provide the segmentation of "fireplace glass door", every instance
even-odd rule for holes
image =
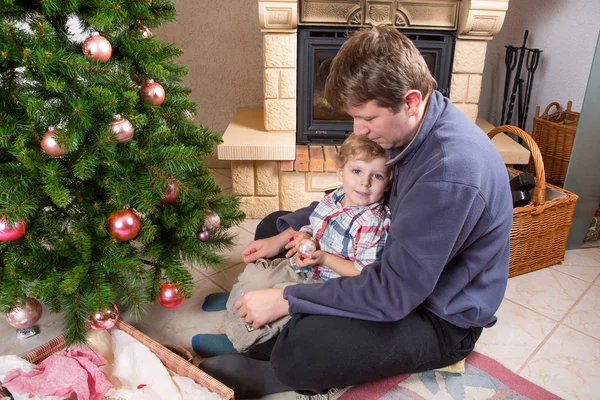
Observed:
[[[324,99],[324,89],[331,62],[346,39],[346,35],[355,29],[348,27],[314,27],[302,26],[298,29],[299,38],[298,54],[297,129],[297,144],[341,144],[346,137],[352,132],[353,126],[351,117],[341,108],[333,108]],[[424,31],[402,30],[416,44],[438,84],[438,89],[445,95],[449,95],[449,87],[454,38],[454,34],[436,31]]]

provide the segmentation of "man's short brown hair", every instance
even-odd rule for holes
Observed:
[[[437,83],[431,74],[421,54],[412,41],[395,28],[388,25],[358,30],[342,45],[337,55],[333,60],[325,88],[325,97],[328,103],[334,107],[347,106],[358,106],[372,100],[376,101],[378,106],[390,109],[394,112],[398,112],[402,104],[404,95],[410,90],[419,90],[424,98],[437,88]]]

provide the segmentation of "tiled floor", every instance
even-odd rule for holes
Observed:
[[[564,263],[510,279],[504,301],[497,314],[499,320],[495,327],[485,330],[475,349],[497,360],[511,370],[527,379],[566,399],[600,399],[600,248],[589,242],[584,249],[567,251]],[[222,270],[193,270],[196,286],[193,297],[177,310],[167,310],[158,305],[150,306],[141,321],[134,321],[126,315],[125,319],[160,342],[180,345],[191,350],[190,341],[195,333],[215,333],[223,331],[223,312],[207,313],[201,310],[202,301],[208,293],[229,290],[244,266],[239,254],[245,245],[251,241],[258,220],[247,220],[233,229],[238,235],[236,247],[228,253]],[[42,332],[38,335],[24,340],[18,340],[9,324],[0,324],[0,354],[21,354],[49,340],[60,332],[62,317],[45,312],[39,324]],[[224,191],[231,191],[231,172],[226,169],[217,169],[214,174],[216,180]],[[291,392],[267,397],[271,399],[294,400],[296,396]]]

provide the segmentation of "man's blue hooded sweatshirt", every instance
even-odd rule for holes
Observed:
[[[396,168],[387,203],[391,209],[392,221],[380,262],[367,266],[358,276],[333,279],[318,285],[298,285],[285,287],[284,298],[288,300],[290,314],[305,313],[337,316],[376,321],[394,321],[402,319],[420,305],[443,319],[460,327],[489,327],[496,322],[495,314],[503,298],[507,283],[509,260],[509,237],[513,214],[508,175],[503,161],[489,138],[440,93],[435,90],[430,97],[421,127],[412,142],[387,164]],[[290,226],[296,229],[308,222],[308,217],[314,206],[307,207],[278,219],[278,228],[282,230]]]

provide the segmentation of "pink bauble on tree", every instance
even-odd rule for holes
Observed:
[[[115,138],[117,142],[122,143],[127,142],[131,140],[134,134],[134,129],[132,124],[127,119],[123,118],[118,114],[115,114],[112,121],[109,123],[108,128]]]
[[[93,61],[105,62],[109,60],[112,54],[112,47],[109,41],[105,37],[100,36],[98,32],[93,32],[83,43],[82,47],[82,51],[85,56],[89,59]]]
[[[13,241],[19,239],[24,233],[26,228],[26,224],[22,221],[18,221],[12,224],[8,224],[5,219],[0,219],[0,242],[6,242]]]
[[[183,298],[179,292],[180,288],[176,285],[169,282],[165,282],[161,285],[158,297],[158,302],[164,307],[168,309],[174,309],[180,307],[185,302],[185,298]]]
[[[42,138],[40,145],[43,151],[47,154],[53,157],[60,157],[66,155],[67,151],[59,146],[56,140],[55,130],[53,127],[49,127]]]
[[[110,215],[107,222],[107,229],[110,235],[121,241],[126,241],[135,238],[141,229],[141,222],[135,213],[128,209],[122,209]]]
[[[205,220],[204,225],[205,228],[211,231],[215,230],[219,228],[221,223],[219,215],[212,211],[207,211]]]
[[[88,319],[90,327],[95,330],[106,330],[112,328],[116,323],[119,318],[119,312],[117,307],[113,303],[112,307],[97,311],[89,315]]]
[[[173,202],[177,199],[178,195],[178,189],[176,185],[168,182],[165,194],[163,196],[160,201],[160,204],[164,205],[169,204]]]
[[[163,86],[151,79],[145,82],[142,86],[140,90],[140,96],[143,103],[157,106],[162,104],[165,98],[165,92]]]
[[[9,324],[15,328],[22,329],[30,328],[38,322],[42,315],[42,307],[40,302],[36,298],[27,297],[24,303],[14,308],[6,314],[6,318]]]

